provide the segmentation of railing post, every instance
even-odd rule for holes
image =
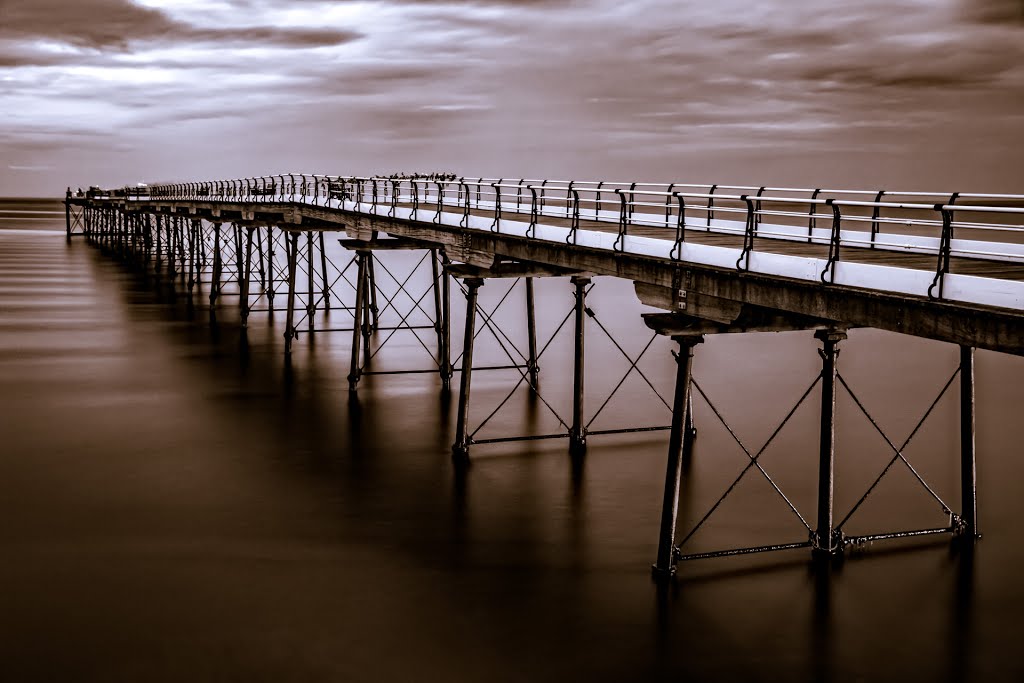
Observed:
[[[685,419],[690,401],[692,366],[695,345],[703,342],[703,335],[673,337],[680,347],[676,357],[677,367],[667,464],[657,558],[652,570],[655,578],[663,580],[674,576],[676,562],[675,533],[677,521],[680,483],[682,474]]]

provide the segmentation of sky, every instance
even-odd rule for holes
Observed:
[[[1024,192],[1024,0],[498,0],[0,0],[0,195],[54,196],[66,187],[239,177],[286,172],[345,174],[444,171],[475,177],[592,179],[904,190]]]

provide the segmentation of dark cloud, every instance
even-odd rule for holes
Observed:
[[[515,8],[526,7],[530,8],[563,7],[582,4],[577,0],[369,0],[375,4],[400,7],[435,6],[449,6],[504,7]],[[229,4],[241,7],[258,8],[281,7],[281,0],[228,0]],[[338,4],[339,0],[289,0],[288,4],[313,5],[325,5]],[[367,0],[340,0],[342,2],[364,2]]]
[[[358,39],[361,35],[355,31],[326,28],[298,28],[266,26],[222,28],[197,25],[174,19],[163,11],[137,5],[127,0],[3,0],[0,38],[37,40],[43,39],[91,50],[125,52],[135,42],[184,43],[218,43],[226,46],[251,45],[266,47],[313,47],[343,44]]]
[[[1024,0],[961,0],[966,13],[969,18],[979,21],[997,23],[1015,23],[1024,24]]]
[[[72,64],[79,64],[83,61],[78,55],[53,52],[42,50],[33,45],[18,41],[0,41],[0,68],[14,68],[26,66],[54,66]]]

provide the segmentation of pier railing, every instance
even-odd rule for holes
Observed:
[[[524,237],[536,238],[538,222],[566,227],[565,242],[577,245],[581,226],[615,232],[612,250],[623,251],[627,237],[638,236],[671,241],[668,258],[683,261],[686,239],[697,232],[733,237],[735,270],[748,270],[753,252],[792,253],[782,242],[828,247],[816,277],[827,284],[836,282],[836,264],[846,248],[928,255],[935,259],[930,282],[909,284],[907,291],[941,299],[952,257],[1024,264],[1024,194],[910,192],[669,183],[449,177],[445,176],[397,177],[285,174],[271,176],[122,188],[108,193],[126,198],[248,203],[298,203],[395,217],[400,207],[404,218],[440,223],[444,214],[461,215],[461,227],[481,227],[471,216],[489,218],[489,231],[499,233],[514,222],[525,226]],[[985,276],[1001,280],[1008,275],[997,267]]]

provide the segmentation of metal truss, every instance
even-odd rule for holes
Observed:
[[[961,361],[905,439],[898,446],[884,431],[846,380],[837,370],[838,344],[847,335],[840,331],[821,330],[814,335],[823,342],[822,369],[759,449],[753,451],[744,444],[692,375],[693,347],[704,339],[700,336],[676,338],[680,345],[679,361],[658,557],[653,569],[657,577],[673,576],[677,562],[809,547],[818,557],[841,555],[848,546],[860,547],[873,541],[948,533],[973,538],[977,536],[976,497],[976,479],[974,457],[974,349],[961,346]],[[696,390],[750,461],[710,508],[676,544],[675,537],[682,463],[689,457],[689,449],[681,435],[685,414],[693,411],[689,404],[691,388]],[[684,547],[720,507],[752,469],[756,469],[807,532],[807,538],[793,541],[704,552],[684,553]],[[813,527],[760,463],[761,456],[819,384],[821,388],[821,425],[819,449],[817,528]],[[892,457],[864,493],[836,525],[833,521],[833,496],[836,390],[840,385],[892,451]],[[905,456],[904,452],[958,376],[961,381],[961,462],[962,512],[956,514]],[[897,462],[901,463],[949,519],[947,526],[875,533],[855,536],[845,534],[843,529]]]
[[[398,245],[408,250],[424,252],[407,272],[398,274],[374,253],[374,247],[389,247],[388,241],[379,242],[371,241],[354,246],[357,270],[353,319],[352,338],[350,372],[348,377],[350,391],[354,391],[363,376],[438,373],[444,388],[448,388],[451,376],[449,310],[450,284],[446,273],[447,257],[437,249],[414,245]],[[432,367],[374,370],[371,363],[397,335],[404,332],[411,334],[431,360]],[[428,265],[430,269],[428,286],[418,294],[410,290],[413,281]],[[390,294],[386,293],[376,274],[378,267],[394,289]],[[426,330],[433,330],[435,339],[434,347],[420,335]],[[423,302],[431,296],[434,310],[428,311]],[[384,333],[383,339],[374,344],[374,335]],[[400,305],[408,305],[403,314]],[[378,302],[383,298],[383,308]]]
[[[523,441],[568,438],[572,454],[581,455],[585,452],[588,436],[667,430],[668,425],[638,426],[594,429],[593,425],[631,376],[638,376],[670,412],[671,407],[639,365],[658,337],[655,332],[636,356],[626,351],[585,300],[596,283],[589,277],[573,276],[574,304],[539,348],[532,313],[532,279],[526,277],[529,351],[524,353],[495,320],[495,315],[520,280],[513,281],[492,311],[488,311],[476,301],[476,291],[482,284],[482,279],[467,278],[465,284],[459,283],[467,298],[467,324],[463,355],[458,359],[463,361],[463,386],[460,396],[459,419],[453,451],[456,460],[466,460],[471,446]],[[510,364],[501,366],[491,366],[486,369],[516,369],[519,374],[518,380],[489,413],[474,427],[469,427],[470,381],[466,368],[472,363],[473,343],[486,328]],[[625,371],[589,418],[585,415],[585,346],[587,319],[609,340],[628,364]],[[572,416],[564,416],[542,393],[538,380],[540,361],[574,318],[574,363]],[[508,404],[514,395],[525,385],[562,429],[553,433],[514,435],[480,438],[479,434]],[[474,317],[478,312],[483,326],[474,331]],[[692,435],[692,424],[688,434]]]

